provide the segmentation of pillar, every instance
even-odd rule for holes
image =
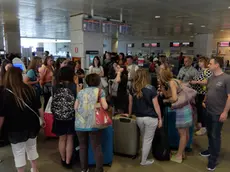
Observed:
[[[194,45],[195,51],[195,55],[199,54],[207,57],[211,57],[213,48],[213,34],[199,34],[195,36]]]
[[[86,60],[86,51],[99,51],[99,55],[102,59],[103,51],[103,42],[104,40],[103,35],[102,33],[88,32],[84,32],[82,28],[84,15],[79,15],[70,17],[70,28],[71,48],[71,54],[74,59],[78,59],[81,60],[82,68],[86,69],[88,68]]]
[[[21,44],[20,29],[18,24],[5,24],[4,27],[5,46],[6,52],[9,53],[14,53],[21,54]]]

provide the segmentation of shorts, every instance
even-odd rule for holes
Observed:
[[[16,168],[18,168],[26,166],[26,153],[27,155],[28,160],[32,161],[38,159],[39,156],[37,150],[37,138],[34,139],[29,139],[25,142],[21,142],[16,144],[11,144],[12,150],[14,157],[15,164]]]
[[[191,105],[188,105],[184,106],[185,107],[179,109],[175,109],[176,115],[176,128],[188,128],[192,126],[193,124],[193,113]]]

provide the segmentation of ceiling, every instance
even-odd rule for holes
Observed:
[[[230,9],[228,9],[230,2],[229,0],[177,0],[0,0],[0,20],[6,31],[17,31],[19,25],[21,36],[25,37],[54,38],[63,39],[69,39],[69,16],[80,13],[90,13],[92,7],[94,10],[94,14],[105,17],[110,17],[114,19],[119,19],[121,9],[123,9],[123,19],[127,22],[132,25],[133,35],[136,36],[146,37],[163,36],[175,36],[175,37],[183,35],[189,36],[193,36],[198,33],[205,33],[220,32],[220,30],[226,30],[230,29]],[[160,19],[155,19],[155,16],[160,16]],[[203,25],[206,27],[201,27]]]

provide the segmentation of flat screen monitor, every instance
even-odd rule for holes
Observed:
[[[229,47],[230,46],[230,42],[219,42],[219,47]]]
[[[24,69],[23,64],[17,63],[12,65],[15,66],[13,67],[20,68],[23,72]]]
[[[150,47],[150,43],[142,43],[142,47]]]
[[[132,44],[127,44],[128,48],[133,48],[134,47],[134,43],[130,43]]]
[[[182,42],[181,45],[183,47],[193,47],[194,43],[192,42]]]

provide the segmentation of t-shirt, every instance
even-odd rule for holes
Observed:
[[[193,80],[193,79],[197,74],[197,70],[192,66],[188,67],[183,67],[181,68],[177,77],[177,79],[178,79],[184,82],[188,82],[192,80]]]
[[[55,91],[56,92],[58,88],[69,88],[72,92],[73,93],[75,98],[77,97],[77,95],[76,84],[74,83],[65,83],[67,84],[63,83],[65,84],[60,83],[62,84],[57,84],[57,85],[53,87],[53,91],[55,95]]]
[[[78,104],[79,102],[78,108],[76,112],[75,121],[75,130],[78,131],[93,131],[97,129],[93,128],[92,127],[92,122],[95,116],[95,106],[94,106],[98,101],[98,97],[99,89],[96,87],[87,87],[79,92],[77,96]],[[105,93],[103,89],[102,88],[99,96],[101,97],[99,98],[105,98]]]
[[[30,81],[34,82],[32,81],[37,81],[37,73],[32,69],[31,69],[27,71],[26,75],[30,80]],[[37,84],[33,84],[34,87],[40,88],[40,86],[38,82]]]
[[[1,104],[0,112],[0,116],[5,118],[4,124],[5,122],[6,130],[8,131],[9,141],[14,144],[27,141],[29,138],[33,138],[37,137],[38,134],[40,129],[39,119],[38,118],[29,108],[25,107],[22,109],[18,106],[14,95],[6,90],[4,89],[0,96],[1,98],[0,104]],[[38,109],[42,108],[41,107],[41,102],[37,99],[35,93],[34,95],[30,92],[29,88],[26,84],[25,87],[26,92],[27,90],[27,96],[31,95],[30,101],[28,101],[25,97],[24,100],[37,114],[39,114]]]
[[[132,110],[133,108],[133,113],[138,117],[150,117],[157,118],[158,116],[155,110],[152,100],[157,96],[157,92],[154,86],[148,85],[146,87],[142,89],[142,94],[144,95],[140,98],[137,98],[135,94],[135,90],[132,89],[130,92],[133,98],[133,105]]]
[[[216,115],[220,115],[224,110],[228,96],[229,93],[230,95],[230,76],[224,73],[218,76],[214,76],[214,75],[209,78],[207,88],[208,90],[206,96],[206,101],[207,111],[209,114]]]
[[[79,68],[76,72],[77,75],[80,75],[85,74],[84,70],[80,68],[80,70]],[[83,78],[79,78],[78,76],[79,80],[79,84],[83,84]]]

